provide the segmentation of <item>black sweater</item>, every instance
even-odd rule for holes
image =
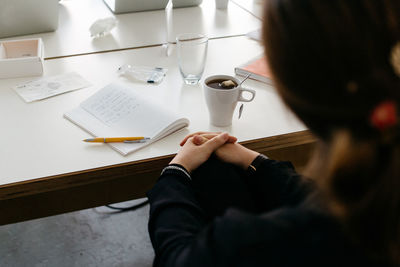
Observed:
[[[192,174],[192,180],[180,172],[171,170],[165,171],[155,186],[148,194],[150,205],[149,233],[155,252],[154,266],[326,266],[373,266],[365,261],[363,256],[348,241],[336,220],[313,205],[307,198],[313,191],[313,184],[297,175],[290,163],[263,159],[256,172],[249,174],[232,165],[224,163],[212,158]]]

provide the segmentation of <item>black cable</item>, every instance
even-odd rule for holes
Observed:
[[[148,204],[150,202],[147,200],[143,201],[142,203],[136,204],[132,206],[128,207],[117,207],[110,205],[104,205],[107,207],[111,209],[117,210],[121,212],[136,210]]]

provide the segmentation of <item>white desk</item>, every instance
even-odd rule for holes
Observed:
[[[300,131],[306,128],[292,117],[282,104],[273,88],[264,84],[250,80],[244,84],[258,91],[255,100],[245,104],[242,118],[238,120],[236,111],[232,127],[220,128],[211,126],[208,121],[208,115],[201,86],[187,86],[183,84],[178,68],[175,55],[168,58],[164,56],[161,46],[149,48],[58,59],[45,61],[46,76],[76,71],[93,83],[92,87],[27,104],[10,87],[29,78],[4,80],[0,80],[0,105],[1,123],[3,131],[0,141],[0,157],[4,165],[0,174],[0,185],[22,182],[36,178],[52,176],[172,154],[177,152],[180,140],[189,133],[202,130],[219,131],[228,131],[243,141]],[[159,141],[128,156],[122,156],[106,145],[88,144],[80,141],[91,136],[64,118],[63,114],[78,105],[97,90],[114,80],[126,81],[118,77],[115,72],[119,65],[127,63],[144,65],[150,62],[156,66],[161,66],[169,69],[166,79],[161,84],[156,86],[139,83],[127,82],[132,87],[143,94],[150,95],[165,105],[175,107],[178,112],[188,117],[191,123],[189,128]],[[244,37],[210,40],[208,60],[204,76],[216,74],[233,74],[233,66],[239,65],[262,52],[260,44]]]
[[[251,13],[258,18],[262,19],[263,15],[263,1],[257,0],[230,0],[240,6],[246,10]]]
[[[166,42],[166,20],[164,10],[131,13],[114,15],[101,0],[65,0],[60,2],[59,17],[59,27],[56,32],[52,32],[5,38],[9,39],[34,38],[39,37],[43,38],[45,49],[45,57],[48,58],[130,48],[161,44]],[[199,7],[179,8],[173,10],[173,25],[174,35],[181,33],[205,33],[211,38],[217,38],[245,34],[260,27],[260,20],[256,18],[235,4],[231,4],[227,10],[216,10],[214,0],[204,0]],[[118,25],[105,37],[94,39],[90,37],[89,29],[92,23],[98,19],[113,16],[118,20]]]

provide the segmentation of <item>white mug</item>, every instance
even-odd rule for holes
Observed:
[[[207,85],[209,82],[216,80],[231,80],[237,84],[235,85],[240,85],[240,81],[236,78],[231,76],[225,75],[215,75],[209,77],[204,80],[204,92],[205,98],[209,113],[210,123],[216,126],[223,127],[228,126],[232,124],[232,119],[234,111],[238,102],[249,102],[253,100],[255,96],[255,91],[251,89],[246,89],[241,86],[237,86],[231,89],[219,89],[213,88]],[[243,92],[248,92],[252,95],[249,99],[243,98]]]

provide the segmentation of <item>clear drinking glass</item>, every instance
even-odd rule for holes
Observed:
[[[177,51],[179,67],[183,78],[185,83],[188,84],[194,85],[198,83],[203,73],[205,65],[207,55],[208,39],[205,35],[199,34],[190,34],[182,34],[177,37]]]

